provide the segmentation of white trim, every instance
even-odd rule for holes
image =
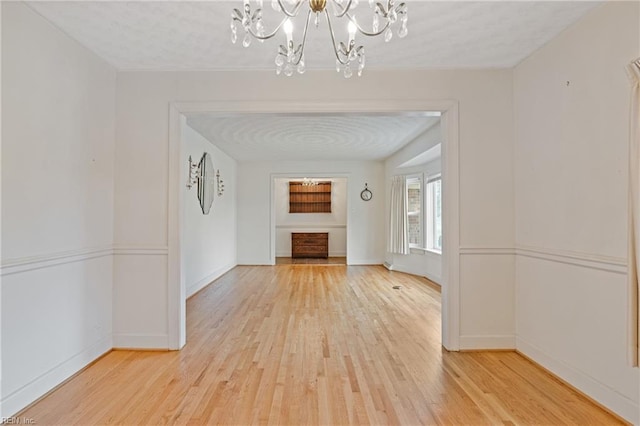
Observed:
[[[552,249],[543,248],[528,246],[518,246],[515,250],[517,255],[525,257],[533,258],[561,263],[587,268],[607,271],[620,274],[627,274],[627,259],[622,258],[605,256],[594,254]]]
[[[181,113],[182,108],[178,104],[170,103],[169,108],[169,138],[168,163],[169,167],[167,188],[168,194],[167,230],[168,246],[167,271],[167,325],[169,345],[169,349],[180,350],[186,343],[186,290],[183,246],[182,242],[185,216],[185,207],[183,186],[186,169],[184,162],[186,148],[182,140],[181,133],[182,126],[186,125],[186,118]]]
[[[105,246],[107,247],[87,248],[70,251],[50,253],[36,256],[28,256],[19,258],[5,259],[0,267],[0,276],[4,276],[13,274],[26,272],[38,269],[57,266],[91,259],[115,255],[158,255],[165,256],[169,253],[167,247],[145,246]]]
[[[460,255],[514,255],[543,260],[556,262],[581,267],[606,271],[621,274],[627,274],[627,260],[623,258],[606,256],[595,254],[528,246],[518,246],[514,248],[504,247],[460,247]]]
[[[382,266],[391,271],[395,271],[426,278],[442,287],[441,281],[442,277],[435,276],[429,273],[417,273],[413,270],[402,265],[391,264],[387,262],[383,262]]]
[[[423,276],[434,283],[439,285],[442,289],[442,283],[441,285],[442,279],[442,277],[433,275],[430,273],[424,273],[424,275]]]
[[[345,228],[348,226],[345,224],[309,224],[301,223],[299,224],[275,225],[276,229],[301,229],[305,228],[320,229],[326,228],[330,229],[339,228]]]
[[[148,349],[157,350],[170,349],[168,335],[166,334],[146,334],[124,333],[113,333],[113,349]]]
[[[360,259],[352,260],[350,258],[347,262],[347,265],[384,265],[384,259]]]
[[[516,350],[548,370],[604,406],[633,424],[640,424],[640,414],[638,402],[631,399],[602,383],[588,374],[578,369],[559,359],[555,358],[533,344],[524,340],[520,337],[516,338]]]
[[[425,248],[410,244],[409,248],[410,250],[409,254],[417,254],[421,255],[426,254],[429,250]],[[397,254],[396,255],[401,256],[405,256],[407,255]]]
[[[442,311],[442,344],[447,350],[454,351],[459,350],[460,328],[460,255],[459,251],[460,243],[460,185],[459,154],[459,107],[457,102],[447,102],[441,117],[442,140],[441,144],[442,184],[442,219],[443,241],[441,288]]]
[[[2,407],[2,416],[7,417],[17,413],[65,381],[84,368],[89,364],[112,349],[112,340],[110,335],[104,337],[80,352],[63,361],[60,363],[8,395],[4,395],[0,403]]]
[[[157,247],[151,246],[116,246],[113,250],[113,255],[155,255],[164,256],[168,255],[168,247],[164,246]]]
[[[442,345],[449,350],[457,350],[459,346],[460,322],[459,254],[460,228],[459,199],[459,103],[454,100],[370,100],[338,101],[337,102],[317,101],[296,102],[288,101],[253,101],[171,102],[169,108],[169,154],[168,205],[168,332],[172,350],[181,348],[186,340],[186,301],[180,239],[184,215],[182,183],[183,151],[180,134],[181,114],[189,112],[206,112],[228,116],[236,114],[255,113],[270,114],[365,113],[391,113],[427,116],[430,111],[441,111],[441,126],[443,134],[442,149],[443,205],[443,245],[447,251],[443,253],[442,332]],[[275,242],[272,234],[271,241],[271,257],[275,264]],[[271,230],[275,233],[274,218],[271,210]],[[383,259],[377,260],[365,264],[383,264]],[[363,262],[348,259],[348,264],[355,264]],[[273,174],[270,194],[273,200]],[[349,238],[347,238],[347,254],[349,251]]]
[[[226,273],[238,265],[235,263],[230,263],[217,269],[213,272],[209,274],[205,277],[190,285],[188,285],[186,290],[187,298],[191,296],[205,287],[212,283]]]
[[[56,252],[42,255],[9,259],[3,260],[0,269],[0,276],[4,276],[49,267],[76,262],[83,261],[89,259],[113,255],[113,251],[112,246],[107,247],[91,248],[86,248],[77,250],[62,252]]]
[[[460,247],[460,255],[515,255],[517,251],[513,248],[505,247]]]
[[[516,335],[480,335],[476,336],[468,335],[460,336],[460,350],[491,350],[502,349],[513,350],[516,346]]]

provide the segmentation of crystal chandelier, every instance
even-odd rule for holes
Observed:
[[[318,182],[312,179],[306,178],[305,176],[302,181],[302,186],[317,186],[318,184]]]
[[[238,28],[244,32],[243,46],[248,48],[253,38],[261,42],[273,38],[282,27],[286,37],[286,45],[280,45],[275,58],[276,73],[291,76],[296,69],[299,74],[305,73],[305,45],[308,27],[312,18],[317,29],[321,13],[325,15],[336,59],[336,70],[343,73],[345,78],[351,78],[356,67],[358,76],[362,74],[365,64],[365,54],[363,45],[356,46],[355,37],[357,32],[365,36],[374,36],[383,35],[386,42],[392,39],[392,26],[398,26],[397,34],[401,39],[407,35],[407,5],[403,2],[396,5],[394,0],[367,0],[372,11],[372,30],[368,31],[362,28],[356,20],[354,9],[358,6],[359,0],[283,0],[289,3],[290,10],[282,0],[271,0],[272,8],[284,16],[272,32],[267,33],[262,18],[262,8],[263,0],[256,0],[256,6],[254,10],[249,0],[244,0],[244,10],[234,9],[231,15],[231,41],[236,44]],[[305,2],[309,7],[301,39],[294,42],[292,18],[297,17]],[[348,37],[347,43],[341,42],[337,43],[332,24],[331,18],[347,21]],[[326,9],[329,2],[332,6],[332,14]]]

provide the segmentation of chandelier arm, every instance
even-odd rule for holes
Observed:
[[[293,64],[298,65],[302,59],[304,52],[306,41],[306,37],[309,24],[311,17],[311,12],[312,14],[311,8],[308,13],[308,14],[303,34],[301,45],[301,49],[299,55],[298,55],[296,60],[294,60]]]
[[[284,23],[288,18],[284,18],[272,32],[266,35],[262,36],[256,34],[250,26],[247,31],[255,38],[261,40],[267,40],[273,38],[277,33]]]
[[[335,17],[338,18],[344,17],[351,7],[352,1],[354,0],[349,0],[347,4],[344,7],[344,8],[340,5],[334,0],[333,2],[334,8],[342,8],[339,12],[334,14]]]
[[[385,24],[379,31],[375,32],[369,32],[363,29],[357,22],[354,17],[353,17],[348,13],[346,13],[346,15],[349,19],[355,25],[357,29],[361,34],[369,37],[376,36],[377,36],[383,33],[390,25],[390,20],[389,22],[388,18]]]
[[[325,14],[327,19],[329,30],[331,36],[332,42],[332,46],[337,60],[343,65],[347,65],[348,62],[342,60],[337,49],[336,44],[335,38],[329,14],[327,10],[325,8]]]
[[[282,1],[283,0],[277,0],[277,2],[282,12],[287,16],[292,18],[296,16],[304,0],[298,0],[292,12],[289,12],[284,5]]]

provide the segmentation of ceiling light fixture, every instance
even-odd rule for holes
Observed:
[[[231,41],[236,44],[238,28],[244,32],[243,46],[248,47],[254,38],[261,42],[271,38],[282,28],[286,36],[286,45],[280,45],[275,60],[277,74],[283,73],[290,77],[296,69],[299,74],[305,73],[305,45],[308,27],[314,13],[314,25],[318,28],[320,15],[325,14],[336,59],[336,70],[343,73],[345,78],[351,78],[357,63],[357,75],[361,75],[365,65],[365,54],[363,45],[356,46],[355,37],[356,33],[371,37],[384,34],[384,41],[389,42],[393,36],[391,27],[397,23],[398,29],[397,33],[400,38],[407,36],[407,5],[403,2],[396,5],[394,0],[368,0],[369,6],[373,11],[372,31],[364,30],[356,20],[354,12],[359,0],[285,0],[292,9],[287,8],[282,0],[271,0],[272,7],[275,11],[285,15],[272,32],[266,33],[262,18],[262,8],[263,0],[256,0],[256,7],[253,11],[250,0],[244,0],[243,10],[233,9],[231,23]],[[309,8],[300,43],[296,44],[293,37],[293,18],[297,17],[304,3],[308,3]],[[336,19],[347,18],[348,43],[341,42],[337,43],[331,20],[331,15]],[[333,14],[327,10],[327,2],[332,4]]]
[[[302,186],[317,186],[318,184],[318,182],[312,179],[306,178],[305,176],[302,181]]]

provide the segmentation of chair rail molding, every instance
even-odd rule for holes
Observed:
[[[555,249],[518,245],[515,249],[516,254],[519,256],[561,263],[582,267],[606,271],[621,274],[627,274],[627,259],[616,257],[605,256],[597,254]]]
[[[0,276],[4,276],[26,272],[33,270],[51,267],[103,257],[117,255],[155,255],[168,256],[168,249],[166,246],[110,246],[93,247],[67,251],[55,252],[33,256],[28,256],[16,258],[3,259],[0,268]]]
[[[113,255],[113,246],[105,246],[103,247],[93,247],[67,251],[55,252],[45,254],[15,258],[3,259],[0,268],[0,276],[4,276],[19,273],[76,262]]]
[[[119,245],[113,247],[113,255],[159,255],[164,256],[168,255],[168,246],[129,246]]]

